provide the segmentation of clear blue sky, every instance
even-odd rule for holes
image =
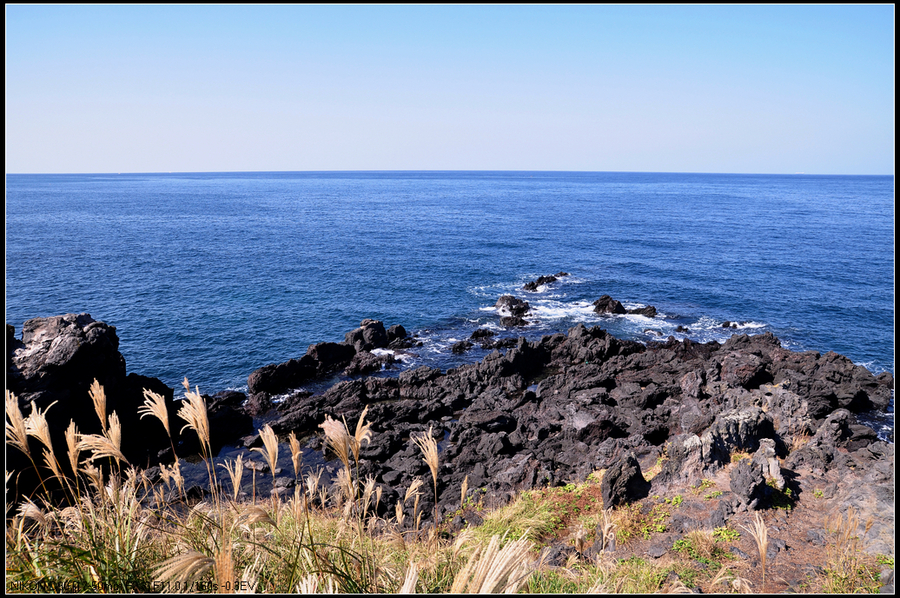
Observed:
[[[894,174],[894,6],[828,6],[10,6],[6,9],[6,172],[123,172],[305,170],[550,170],[864,174]]]

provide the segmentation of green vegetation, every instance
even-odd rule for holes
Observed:
[[[716,540],[722,542],[734,542],[740,537],[740,533],[727,527],[718,527],[713,530],[713,536]]]

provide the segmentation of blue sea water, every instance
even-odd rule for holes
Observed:
[[[6,320],[20,333],[25,319],[83,311],[116,327],[129,371],[157,377],[176,390],[185,375],[204,392],[244,388],[253,369],[301,356],[312,342],[338,341],[366,317],[404,326],[425,342],[404,364],[449,367],[484,356],[479,348],[460,356],[448,352],[449,346],[482,326],[532,338],[582,322],[601,325],[617,336],[645,341],[657,338],[645,330],[701,341],[724,340],[734,331],[721,328],[722,321],[740,322],[740,333],[772,332],[791,350],[837,351],[876,373],[894,370],[894,181],[892,176],[841,176],[476,171],[472,172],[358,172],[10,175],[6,177]],[[536,310],[526,328],[503,331],[494,304],[506,292],[528,300]],[[594,316],[590,303],[605,293],[632,307],[654,304],[661,316]],[[531,294],[521,290],[524,282],[563,270],[572,275]]]

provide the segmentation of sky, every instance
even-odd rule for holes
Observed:
[[[894,174],[894,5],[545,6],[151,5],[6,5],[6,171],[15,173],[287,171],[358,170],[499,170],[853,174]]]

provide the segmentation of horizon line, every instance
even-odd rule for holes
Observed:
[[[869,173],[865,174],[788,172],[780,173],[754,172],[714,172],[692,171],[661,171],[649,170],[645,171],[611,170],[538,170],[499,169],[334,169],[332,170],[242,170],[184,171],[130,171],[122,172],[102,171],[80,172],[7,172],[6,175],[46,175],[55,176],[78,175],[141,175],[190,174],[221,174],[314,173],[462,173],[466,172],[479,173],[576,173],[599,174],[683,174],[706,175],[752,175],[775,176],[889,176],[893,177],[895,173]]]

